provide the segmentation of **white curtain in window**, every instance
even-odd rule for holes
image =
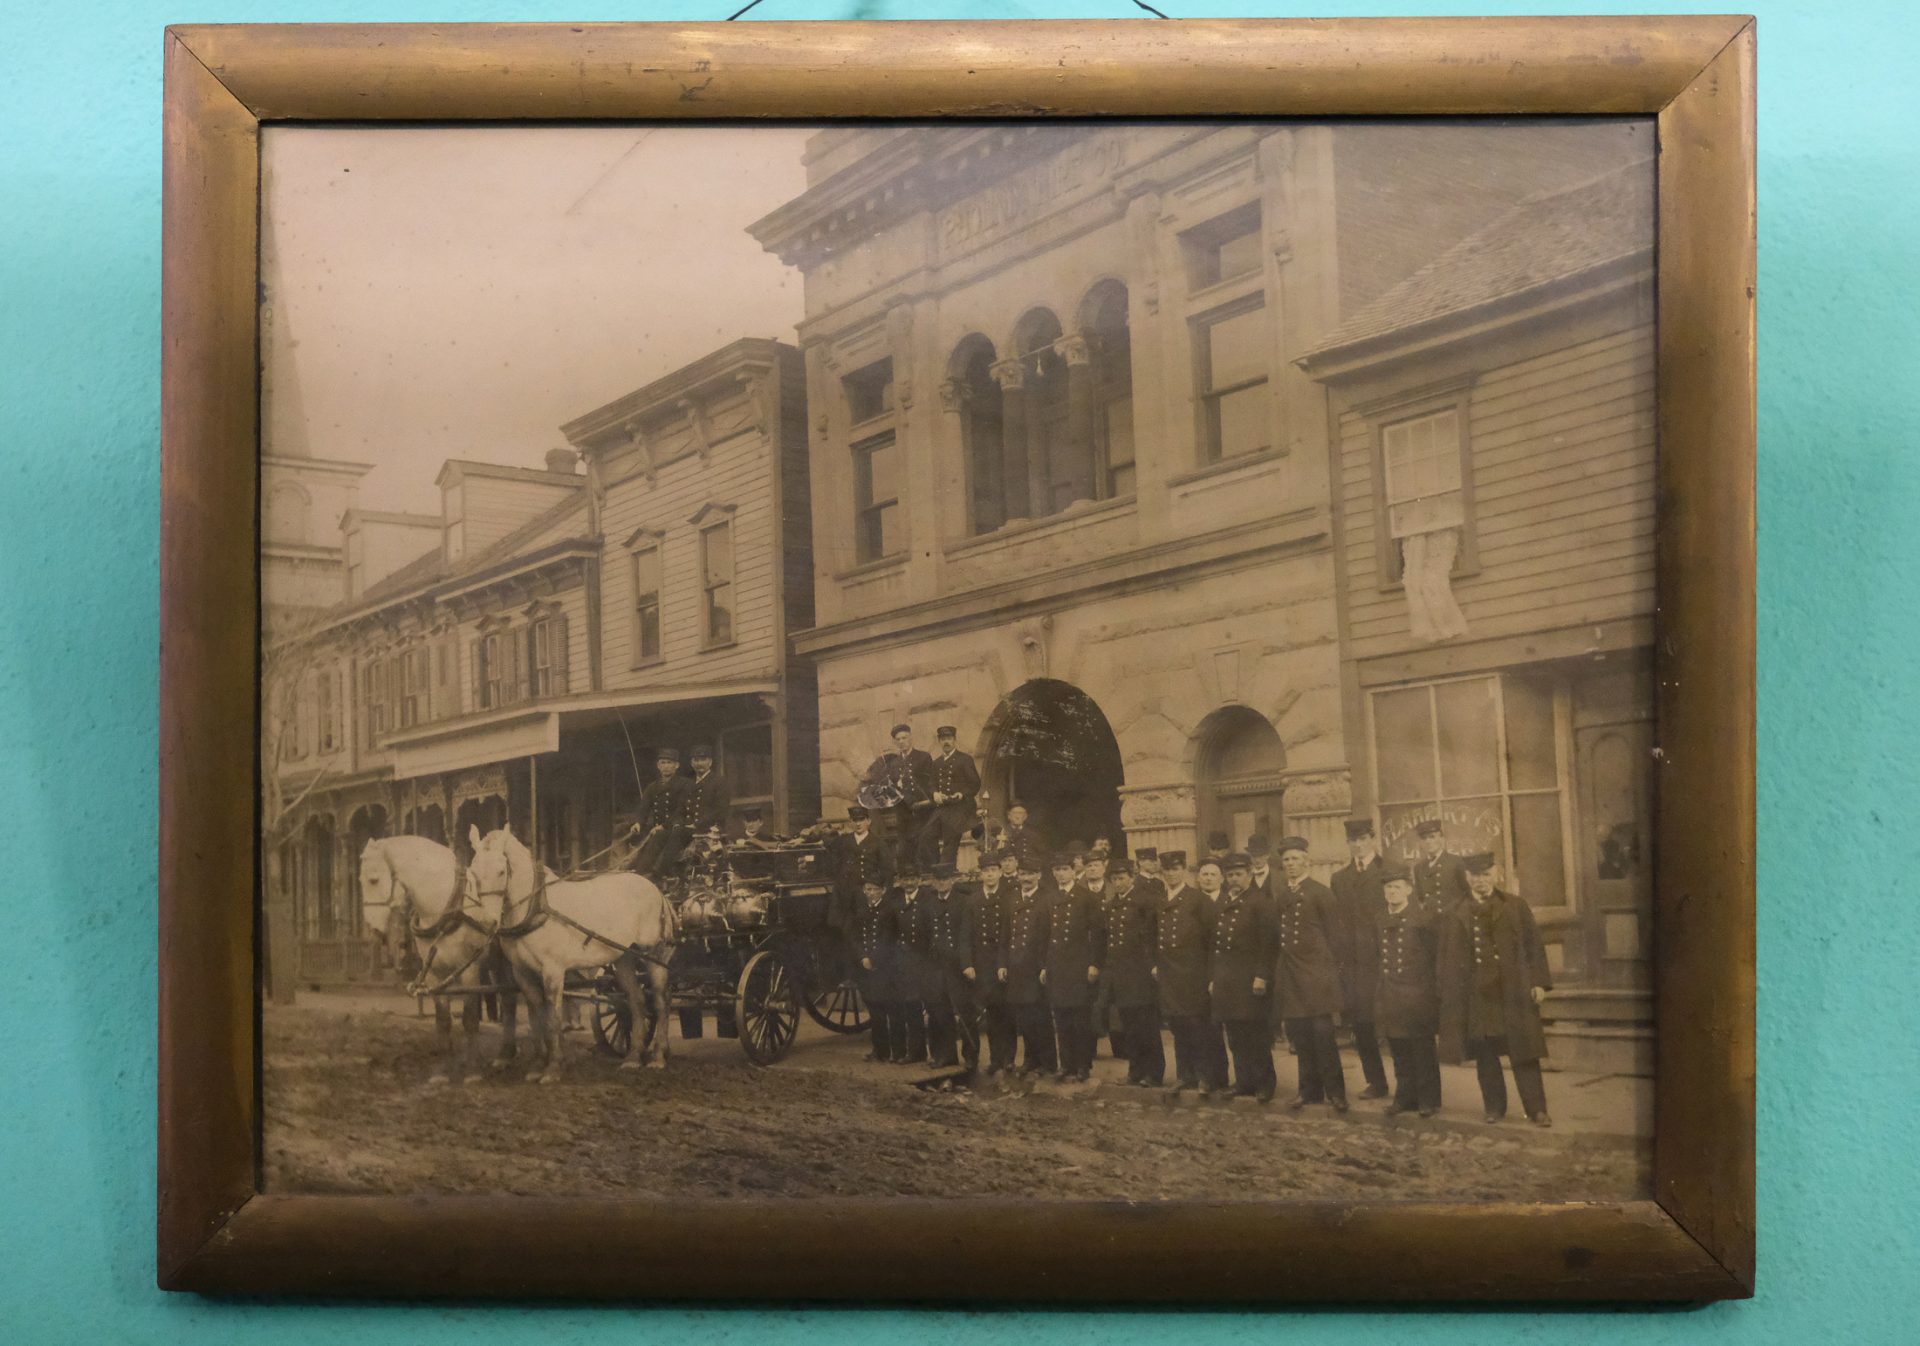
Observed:
[[[1467,623],[1451,591],[1451,575],[1460,543],[1458,528],[1446,528],[1412,534],[1402,538],[1403,579],[1408,603],[1411,634],[1417,640],[1430,643],[1456,638],[1467,631]]]

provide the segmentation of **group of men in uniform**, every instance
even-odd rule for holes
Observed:
[[[902,723],[892,726],[889,736],[892,746],[870,765],[862,784],[882,790],[895,801],[885,807],[890,819],[895,863],[902,867],[929,868],[935,865],[954,866],[962,839],[977,826],[977,803],[982,782],[973,756],[957,748],[957,728],[943,724],[936,729],[937,754],[914,747],[912,726]]]
[[[1351,859],[1325,886],[1311,877],[1307,840],[1250,838],[1246,851],[1207,856],[1190,874],[1184,852],[1142,850],[1132,859],[1076,847],[1044,857],[1017,804],[975,873],[960,876],[941,850],[877,836],[869,809],[855,806],[840,855],[839,879],[856,976],[874,1018],[872,1060],[1086,1082],[1102,1032],[1127,1064],[1127,1085],[1272,1100],[1278,1090],[1275,1047],[1282,1033],[1298,1059],[1293,1109],[1324,1103],[1343,1113],[1349,1107],[1336,1021],[1349,1028],[1367,1085],[1361,1098],[1390,1098],[1387,1110],[1431,1116],[1440,1106],[1440,1059],[1475,1061],[1488,1122],[1506,1115],[1505,1056],[1530,1122],[1550,1126],[1539,1062],[1545,1051],[1538,1006],[1551,981],[1532,914],[1523,900],[1500,889],[1494,856],[1451,854],[1436,820],[1418,827],[1421,855],[1409,866],[1380,857],[1371,819],[1346,824]],[[1380,1039],[1393,1059],[1394,1086],[1389,1095]],[[928,822],[920,833],[944,847],[947,833]],[[1174,1045],[1170,1083],[1163,1029]]]

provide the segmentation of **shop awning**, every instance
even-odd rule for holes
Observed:
[[[559,746],[559,714],[553,710],[538,710],[484,723],[449,727],[443,732],[417,731],[404,742],[391,743],[394,756],[394,778],[404,780],[557,751]]]

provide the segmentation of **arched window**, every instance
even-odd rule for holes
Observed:
[[[1125,285],[1109,279],[1095,287],[1082,306],[1081,331],[1087,350],[1086,375],[1095,494],[1100,500],[1129,495],[1135,491],[1135,464],[1128,295]]]
[[[949,363],[949,376],[955,407],[961,419],[962,442],[966,460],[969,501],[969,531],[982,535],[1000,527],[1008,520],[1005,486],[1006,452],[1003,421],[1004,401],[1001,387],[993,372],[997,354],[990,339],[975,333],[962,340]]]
[[[1044,517],[1063,509],[1085,490],[1090,494],[1089,454],[1073,442],[1069,411],[1069,369],[1062,350],[1063,331],[1057,317],[1047,309],[1033,309],[1022,319],[1015,332],[1015,352],[1020,364],[1020,386],[1015,398],[1022,414],[1017,418],[1021,435],[1009,432],[1010,440],[1024,438],[1026,486],[1024,508],[1009,513],[1015,517]]]

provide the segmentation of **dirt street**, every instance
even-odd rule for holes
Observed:
[[[1519,1120],[1467,1134],[1406,1119],[1393,1125],[1316,1108],[1294,1115],[1278,1105],[1167,1103],[1160,1096],[1111,1084],[1009,1095],[994,1087],[957,1095],[916,1089],[909,1070],[864,1062],[865,1038],[836,1038],[807,1024],[791,1056],[772,1069],[755,1069],[730,1039],[676,1040],[670,1070],[618,1072],[592,1049],[590,1034],[567,1034],[566,1080],[546,1087],[498,1073],[456,1087],[426,1085],[436,1058],[432,1023],[397,999],[268,1008],[265,1017],[265,1186],[278,1192],[701,1196],[1010,1196],[1064,1199],[1615,1199],[1645,1192],[1645,1161],[1630,1148],[1529,1131]],[[481,1041],[490,1056],[499,1038],[490,1026]]]

